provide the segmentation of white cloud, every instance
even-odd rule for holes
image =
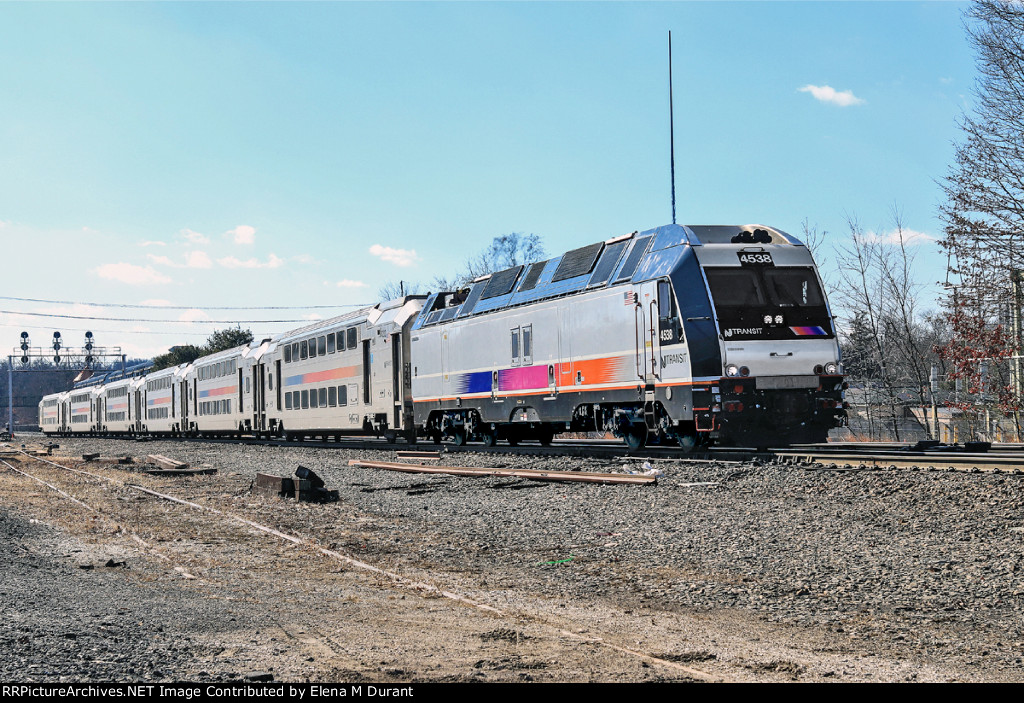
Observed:
[[[312,321],[318,320],[322,319],[320,315],[315,313],[308,313],[300,316],[304,319]]]
[[[248,259],[244,261],[232,256],[225,257],[217,260],[217,263],[226,268],[278,268],[284,264],[284,260],[271,253],[265,263],[253,258]]]
[[[303,264],[310,264],[315,263],[316,260],[311,255],[307,254],[300,254],[291,257],[293,261]]]
[[[184,263],[177,263],[167,256],[161,255],[148,254],[147,257],[154,263],[158,265],[179,268],[212,268],[213,264],[212,260],[204,251],[197,250],[187,252],[184,259]]]
[[[139,243],[139,246],[143,247],[154,246],[166,246],[166,243],[161,241],[147,240]]]
[[[394,264],[401,267],[407,267],[413,265],[419,258],[415,250],[398,249],[390,247],[383,246],[379,244],[374,244],[369,248],[369,252],[383,260]]]
[[[254,243],[255,228],[247,225],[240,225],[225,234],[233,236],[234,243],[238,244],[249,245]]]
[[[336,286],[340,288],[355,288],[368,287],[368,284],[364,282],[346,279],[336,282]]]
[[[824,102],[829,102],[844,107],[861,104],[866,101],[853,95],[852,91],[848,90],[839,92],[830,86],[817,86],[808,84],[798,89],[801,92],[810,92],[815,99]]]
[[[4,229],[6,227],[10,225],[10,221],[6,221],[0,220],[0,229]]]
[[[213,263],[209,256],[204,251],[191,251],[186,256],[186,266],[190,268],[212,268]]]
[[[132,285],[145,285],[169,283],[172,279],[148,266],[145,267],[123,262],[102,265],[93,270],[99,277]]]
[[[210,242],[209,238],[205,235],[186,228],[180,231],[180,233],[183,238],[190,243],[204,245]]]
[[[169,266],[174,267],[178,266],[167,256],[161,255],[148,254],[147,256],[153,263],[164,266]]]
[[[937,241],[937,238],[924,232],[903,228],[902,233],[903,243],[908,246],[916,246],[930,242]],[[874,232],[867,233],[865,237],[865,241],[894,245],[898,245],[900,240],[900,230],[893,230],[881,234]]]
[[[184,322],[191,322],[201,320],[207,320],[211,318],[203,311],[198,309],[189,309],[181,314],[178,318],[179,321]]]
[[[939,80],[942,84],[949,85],[947,84],[952,84],[954,80],[952,77],[940,77]]]

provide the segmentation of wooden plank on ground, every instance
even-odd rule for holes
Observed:
[[[426,473],[468,476],[496,476],[525,478],[543,481],[559,481],[638,485],[656,483],[656,477],[643,475],[583,472],[549,471],[541,470],[430,466],[389,462],[375,462],[356,460],[350,460],[348,465],[366,468],[375,468],[414,473]]]
[[[162,455],[152,454],[147,456],[147,461],[160,467],[167,470],[180,470],[188,468],[188,464],[187,463],[172,459]]]
[[[143,470],[140,472],[152,475],[167,476],[183,476],[196,475],[213,474],[217,472],[217,468],[207,467],[203,468],[167,469],[159,468]]]

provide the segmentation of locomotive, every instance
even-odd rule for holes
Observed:
[[[251,434],[290,438],[368,434],[463,443],[535,440],[547,445],[560,432],[610,432],[636,451],[649,442],[671,442],[686,447],[716,443],[761,447],[824,441],[830,429],[845,424],[844,382],[833,319],[809,249],[794,237],[770,226],[664,226],[587,245],[554,258],[481,276],[462,289],[400,298],[136,379],[117,379],[44,398],[40,405],[40,426],[49,433]]]

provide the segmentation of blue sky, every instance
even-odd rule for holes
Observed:
[[[220,325],[177,320],[302,319],[333,314],[325,309],[218,311],[207,306],[339,306],[375,300],[378,287],[387,280],[425,281],[454,273],[496,235],[516,231],[542,236],[549,255],[620,234],[670,223],[666,31],[673,30],[678,222],[698,224],[766,223],[798,235],[804,221],[830,232],[818,263],[837,266],[831,247],[847,238],[847,216],[885,237],[893,204],[900,206],[907,229],[935,238],[942,232],[935,215],[963,109],[969,109],[976,68],[961,25],[964,4],[951,2],[368,3],[0,3],[0,238],[9,261],[2,290],[4,296],[80,302],[76,305],[0,301],[0,309],[164,322],[51,319],[0,313],[0,331],[13,347],[23,329],[40,345],[57,329],[73,341],[92,328],[103,345],[119,345],[132,355],[153,355],[176,343],[199,342]],[[917,247],[922,282],[942,279],[943,258],[924,236]],[[81,302],[173,305],[183,310],[92,307]],[[246,324],[259,336],[298,324]]]

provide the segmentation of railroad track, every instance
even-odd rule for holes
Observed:
[[[44,478],[27,469],[23,462],[38,465],[56,476],[68,475],[94,482],[103,482],[203,514],[208,518],[270,536],[288,544],[314,551],[327,558],[372,575],[393,587],[424,598],[443,598],[515,624],[529,623],[542,626],[558,637],[584,644],[603,648],[639,659],[646,666],[655,665],[696,680],[720,682],[729,681],[726,676],[672,661],[618,642],[614,636],[594,634],[590,626],[567,627],[563,619],[554,619],[532,611],[526,612],[512,608],[494,606],[456,591],[442,588],[426,582],[423,578],[411,577],[392,569],[384,568],[336,549],[325,548],[315,541],[271,527],[235,514],[133,483],[129,473],[109,464],[108,470],[118,475],[105,475],[65,465],[23,450],[16,450],[5,455],[16,453],[21,467],[17,467],[0,457],[0,466],[41,485],[95,517],[118,527],[120,532],[134,541],[148,554],[170,562],[169,557],[134,533],[124,529],[116,516],[107,513],[95,502],[88,503],[72,494],[71,487],[55,485],[60,481],[50,475]],[[176,565],[175,570],[190,580],[196,577]]]
[[[483,453],[499,456],[571,457],[610,460],[741,463],[758,462],[773,462],[839,469],[894,468],[942,469],[1016,472],[1024,469],[1024,447],[1016,444],[994,444],[989,451],[980,453],[936,450],[913,451],[914,445],[902,443],[828,443],[759,452],[752,448],[734,447],[716,447],[687,451],[678,447],[649,445],[638,453],[630,453],[621,442],[606,440],[556,440],[549,446],[524,442],[516,447],[499,445],[490,448],[479,442],[462,445],[422,443],[410,444],[403,442],[390,443],[383,439],[352,438],[334,441],[314,440],[294,441],[242,438],[179,438],[174,441],[205,444],[243,444],[251,446],[324,448],[363,451],[406,451],[431,450],[442,454]],[[142,444],[159,438],[136,439]]]

